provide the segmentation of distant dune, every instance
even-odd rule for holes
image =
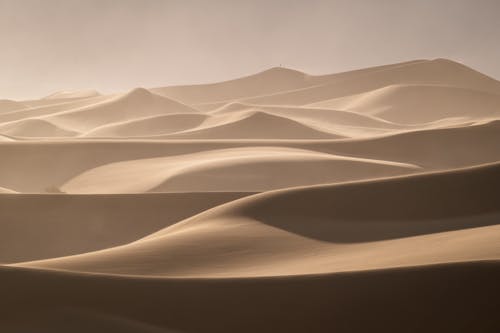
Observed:
[[[209,84],[146,88],[108,95],[93,90],[57,92],[39,100],[0,100],[0,282],[0,332],[499,332],[500,258],[500,82],[459,63],[445,59],[412,61],[328,75],[313,75],[279,66],[247,77]]]
[[[178,114],[156,115],[148,117],[124,121],[98,127],[84,134],[84,136],[91,137],[151,137],[170,134],[192,128],[201,124],[209,115],[194,113],[180,113]]]
[[[70,137],[75,136],[79,133],[69,130],[65,129],[48,121],[49,120],[34,118],[30,118],[8,123],[0,126],[0,131],[7,135],[18,137]]]
[[[316,106],[336,108],[375,115],[387,120],[400,123],[425,123],[449,118],[474,119],[482,117],[498,117],[500,113],[498,106],[500,102],[500,95],[462,88],[436,85],[392,85],[365,93],[331,100],[313,104]]]

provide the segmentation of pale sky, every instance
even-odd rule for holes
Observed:
[[[496,78],[500,78],[500,0],[257,0],[253,1],[215,0],[0,0],[0,98],[18,99],[39,98],[59,90],[96,89],[103,93],[123,91],[140,86],[147,87],[210,82],[233,78],[281,65],[314,74],[324,74],[377,65],[424,58],[452,58]]]

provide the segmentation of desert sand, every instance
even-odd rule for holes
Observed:
[[[125,93],[103,94],[94,90],[57,92],[39,100],[0,100],[0,332],[500,332],[500,82],[459,63],[445,59],[412,61],[320,76],[280,67],[237,79],[211,84],[134,89]]]

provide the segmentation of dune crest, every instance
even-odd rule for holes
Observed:
[[[86,171],[62,185],[61,190],[67,193],[123,193],[158,192],[199,192],[210,191],[229,192],[234,191],[257,192],[286,187],[311,185],[367,178],[371,178],[415,172],[419,170],[419,166],[400,163],[346,157],[304,150],[279,147],[257,147],[253,148],[242,148],[224,149],[160,158],[135,160],[110,164]]]

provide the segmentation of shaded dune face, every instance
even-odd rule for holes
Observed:
[[[463,65],[446,59],[418,60],[329,75],[311,75],[291,69],[275,68],[237,79],[210,84],[135,89],[107,96],[94,90],[58,92],[38,100],[0,100],[0,312],[0,331],[27,332],[379,332],[498,332],[500,323],[497,317],[500,269],[500,82]]]
[[[19,194],[14,196],[6,195],[0,196],[0,263],[8,263],[49,258],[88,252],[125,244],[147,236],[179,221],[213,207],[254,193],[226,192],[212,193],[198,192],[196,193],[160,193],[144,196],[135,194],[125,195],[103,195],[99,196],[85,195],[34,194],[30,195]],[[2,187],[0,194],[14,192]]]

